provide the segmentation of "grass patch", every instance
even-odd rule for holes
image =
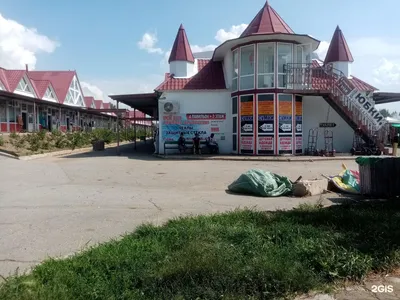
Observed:
[[[340,281],[361,279],[369,273],[389,271],[400,265],[400,204],[393,202],[383,202],[329,207],[303,206],[291,211],[263,212],[243,210],[209,216],[188,217],[172,220],[161,227],[144,225],[122,239],[100,245],[68,259],[60,260],[50,260],[38,266],[28,275],[10,278],[0,288],[0,299],[172,299],[273,299],[287,297],[317,289],[324,289]]]

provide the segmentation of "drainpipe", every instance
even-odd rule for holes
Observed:
[[[37,130],[37,123],[36,108],[36,103],[34,100],[33,105],[33,110],[34,118],[33,116],[34,122],[34,130],[32,131],[36,132]]]

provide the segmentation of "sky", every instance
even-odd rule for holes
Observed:
[[[161,83],[168,68],[168,56],[181,22],[185,27],[193,52],[213,49],[225,40],[238,37],[262,7],[266,0],[205,0],[199,1],[175,0],[150,0],[146,1],[124,0],[105,1],[91,0],[80,1],[76,0],[61,1],[47,0],[2,0],[0,4],[0,66],[5,68],[22,69],[27,63],[30,69],[43,70],[76,70],[85,94],[109,101],[107,95],[129,93],[150,92]],[[270,4],[296,33],[310,35],[320,40],[321,44],[317,52],[323,60],[328,48],[330,40],[337,25],[342,29],[355,60],[352,67],[352,74],[385,92],[400,92],[400,36],[395,28],[400,28],[400,19],[397,14],[400,4],[399,0],[301,0],[269,0]],[[400,112],[400,102],[379,106]]]

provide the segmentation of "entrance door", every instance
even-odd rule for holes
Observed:
[[[52,129],[52,116],[50,115],[48,115],[47,124],[48,129],[51,133]]]
[[[22,112],[22,122],[23,120],[22,129],[23,131],[27,131],[27,127],[28,121],[27,113],[26,112]]]
[[[67,128],[68,133],[70,130],[70,121],[69,117],[66,118]]]

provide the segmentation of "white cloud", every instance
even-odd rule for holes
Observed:
[[[330,43],[326,41],[321,41],[319,46],[318,49],[314,52],[318,55],[319,59],[323,61],[325,59],[329,46]]]
[[[102,100],[106,102],[115,102],[107,96],[111,95],[126,94],[142,93],[153,92],[156,87],[164,80],[164,76],[160,75],[149,75],[138,78],[118,78],[106,80],[92,79],[86,79],[80,82],[85,96],[92,96],[97,99]]]
[[[59,45],[59,43],[42,34],[38,33],[37,29],[33,28],[28,28],[13,20],[4,18],[0,13],[0,66],[7,68],[18,68],[16,69],[24,68],[27,63],[30,69],[34,69],[37,61],[36,55],[41,52],[50,53],[54,52]]]
[[[150,33],[148,32],[143,35],[141,40],[137,43],[139,48],[148,52],[149,53],[163,54],[163,50],[161,48],[157,48],[156,46],[158,41],[157,35],[154,33]]]
[[[382,59],[381,59],[378,66],[373,72],[374,78],[374,82],[380,85],[385,86],[389,86],[393,85],[396,86],[400,86],[400,61],[391,61],[385,58],[384,58]],[[398,87],[398,90],[400,90],[400,87]]]
[[[216,34],[215,39],[221,43],[225,42],[227,40],[233,39],[239,37],[247,27],[249,25],[247,24],[241,24],[239,25],[235,25],[231,26],[229,30],[227,31],[224,29],[219,29]]]
[[[210,44],[210,45],[203,46],[195,45],[191,46],[191,49],[193,53],[203,52],[208,51],[212,51],[218,46],[214,45]]]

